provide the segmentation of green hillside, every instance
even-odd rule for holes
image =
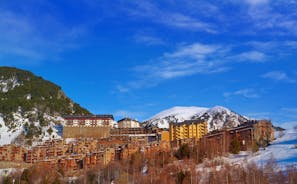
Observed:
[[[44,113],[51,115],[76,114],[89,114],[90,112],[73,101],[67,97],[61,89],[61,87],[49,81],[45,80],[41,77],[36,76],[31,72],[9,67],[0,67],[0,112],[7,123],[7,121],[11,120],[12,112],[20,111],[23,112],[35,110],[37,109],[40,115]]]

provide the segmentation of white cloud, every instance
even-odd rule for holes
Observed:
[[[226,92],[222,95],[226,98],[233,96],[242,96],[246,98],[259,98],[260,96],[254,89],[248,88],[244,88],[246,89],[242,89],[232,92]]]
[[[297,108],[291,108],[283,107],[285,108],[281,108],[281,111],[288,113],[291,113],[296,114],[295,117],[297,117],[297,112]]]
[[[163,45],[166,43],[160,38],[158,38],[153,36],[141,34],[137,34],[139,35],[134,36],[135,41],[139,43],[143,43],[149,46],[156,45]]]
[[[126,87],[121,85],[117,85],[116,87],[117,91],[122,92],[120,93],[124,93],[129,92],[129,88]]]
[[[8,63],[4,60],[11,60],[8,58],[20,58],[26,64],[34,64],[38,63],[42,60],[49,59],[53,60],[58,58],[60,53],[66,50],[79,47],[78,38],[84,34],[85,32],[84,26],[66,26],[55,17],[45,13],[37,17],[30,15],[31,12],[18,12],[0,8],[0,54],[3,58],[1,62]]]
[[[132,16],[134,17],[141,18],[146,18],[150,21],[160,24],[172,27],[183,29],[198,31],[202,31],[210,33],[216,33],[216,30],[215,30],[213,25],[207,22],[202,21],[194,17],[175,11],[170,11],[163,9],[162,9],[151,1],[131,1],[129,2],[125,1],[124,6],[126,6],[125,10]]]
[[[119,117],[121,118],[125,117],[134,118],[142,118],[147,115],[146,114],[145,112],[130,111],[126,110],[118,110],[112,114],[114,114],[114,115]]]
[[[180,48],[176,51],[172,53],[165,53],[165,57],[174,58],[185,57],[189,57],[195,59],[203,59],[210,54],[211,54],[218,51],[219,50],[221,46],[212,45],[208,45],[199,43],[195,43],[190,45],[184,46]]]
[[[140,76],[136,79],[128,82],[124,85],[121,85],[116,87],[119,92],[127,92],[131,89],[147,88],[156,86],[160,83],[170,79],[182,77],[189,76],[197,74],[211,74],[223,72],[227,71],[230,68],[223,66],[219,59],[224,52],[220,46],[204,45],[206,44],[194,43],[196,44],[186,45],[182,46],[175,51],[174,52],[166,53],[161,57],[155,60],[149,64],[136,66],[133,69],[137,76]]]
[[[262,75],[263,78],[270,79],[277,81],[282,81],[291,83],[295,83],[297,81],[293,79],[292,79],[289,77],[288,76],[285,72],[279,71],[273,71],[266,73]]]
[[[271,119],[271,113],[269,112],[253,112],[245,114],[250,118],[253,119]]]
[[[227,51],[220,46],[214,45],[208,45],[199,43],[195,43],[190,45],[185,45],[179,48],[175,52],[166,53],[161,57],[154,61],[149,64],[136,66],[133,70],[137,73],[138,76],[142,76],[137,80],[131,81],[127,84],[128,88],[133,88],[152,87],[166,80],[182,77],[189,76],[196,74],[211,74],[223,72],[227,71],[229,68],[223,65],[221,59]]]
[[[262,52],[268,52],[273,53],[276,51],[282,50],[282,52],[289,51],[296,51],[297,49],[297,43],[296,41],[288,40],[283,40],[281,41],[250,41],[245,44],[249,46],[250,46],[254,49],[260,50]]]
[[[286,129],[292,129],[296,127],[297,125],[297,121],[294,122],[295,121],[289,122],[279,123],[276,125]]]
[[[295,13],[296,5],[291,2],[293,1],[278,1],[258,0],[246,0],[250,6],[247,12],[251,22],[252,22],[256,32],[259,31],[263,31],[267,34],[274,35],[296,35],[297,28],[296,13]],[[287,8],[289,7],[295,7],[295,8]],[[287,11],[281,11],[285,9]]]
[[[161,18],[156,20],[159,20],[157,21],[165,25],[186,29],[199,30],[211,33],[216,33],[216,31],[212,28],[213,26],[208,23],[204,22],[192,17],[178,13],[168,13],[161,15]]]
[[[234,57],[234,58],[240,60],[238,61],[253,62],[264,62],[268,59],[267,58],[266,54],[263,53],[258,51],[246,51],[248,52],[244,52]]]
[[[266,4],[270,1],[268,0],[245,0],[245,2],[251,5],[259,5]]]
[[[151,61],[147,64],[135,66],[133,70],[136,76],[138,76],[137,79],[130,81],[124,85],[117,87],[119,92],[127,92],[131,89],[137,89],[145,87],[153,87],[166,80],[200,74],[212,74],[225,72],[231,69],[234,62],[242,62],[257,63],[266,62],[268,57],[265,53],[259,51],[246,49],[243,45],[213,44],[205,44],[197,42],[196,43],[180,45],[175,51],[170,52],[166,52],[160,57]],[[234,95],[241,95],[247,98],[254,98],[258,96],[250,89],[246,89],[243,91],[238,91]],[[247,51],[234,55],[234,50],[242,47]]]

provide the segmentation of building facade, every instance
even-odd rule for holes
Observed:
[[[169,129],[170,141],[182,140],[183,139],[196,138],[198,139],[208,133],[208,127],[207,122],[201,122],[193,120],[189,120],[179,123],[170,123]]]
[[[118,128],[139,128],[140,126],[139,122],[136,120],[128,118],[125,118],[118,121]]]
[[[225,154],[230,151],[230,146],[232,141],[236,140],[239,142],[241,151],[252,150],[255,145],[262,146],[267,146],[274,138],[274,132],[273,127],[271,122],[266,120],[253,120],[245,123],[237,127],[214,131],[204,136],[201,142],[203,144],[203,148],[206,149],[208,155],[212,156],[216,156]]]
[[[113,127],[114,125],[114,119],[113,115],[68,115],[70,116],[66,116],[62,117],[65,119],[65,126],[78,127],[95,127],[104,126]]]
[[[105,138],[109,137],[110,133],[110,129],[114,126],[114,119],[112,115],[86,115],[80,116],[76,115],[72,115],[70,116],[64,116],[65,121],[65,125],[63,128],[63,138],[86,138],[90,137],[95,138]]]

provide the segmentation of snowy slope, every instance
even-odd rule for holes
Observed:
[[[220,106],[216,106],[212,108],[211,108],[201,115],[197,115],[191,118],[193,119],[197,119],[203,121],[207,121],[208,123],[208,130],[210,131],[214,130],[221,129],[224,127],[236,127],[241,124],[246,122],[248,119],[234,112],[227,108]]]
[[[257,153],[253,154],[249,152],[242,152],[238,155],[232,155],[227,158],[228,161],[234,164],[240,164],[245,161],[250,162],[254,162],[261,166],[266,164],[266,162],[272,158],[276,160],[276,161],[280,167],[280,169],[284,169],[288,165],[293,165],[297,166],[297,131],[296,129],[286,130],[283,137],[278,138],[274,141],[273,141],[271,145],[264,149],[257,152]]]
[[[29,111],[22,115],[20,112],[13,113],[14,121],[13,123],[10,123],[10,126],[6,125],[2,117],[0,115],[0,146],[2,145],[14,143],[19,136],[23,133],[25,134],[26,132],[25,125],[27,124],[31,124],[37,127],[41,130],[41,134],[33,138],[33,144],[37,143],[38,142],[48,140],[61,138],[57,133],[59,132],[58,131],[55,127],[56,123],[64,123],[64,119],[63,118],[58,116],[56,117],[51,116],[46,114],[43,115],[43,117],[48,123],[49,124],[45,126],[41,126],[39,121],[30,121],[29,117],[36,113],[38,111],[34,110],[36,111]],[[49,129],[53,130],[51,131],[53,132],[49,133]]]
[[[202,114],[206,112],[208,109],[209,108],[197,107],[193,107],[195,106],[189,107],[182,107],[178,106],[163,111],[157,114],[148,120],[146,126],[157,126],[160,128],[169,128],[169,123],[172,122],[181,122],[185,120],[189,120],[194,116],[198,114]]]
[[[73,101],[63,92],[61,87],[32,73],[32,72],[10,67],[0,67],[0,145],[12,143],[21,144],[29,143],[28,144],[49,139],[58,138],[56,126],[57,125],[63,124],[62,115],[67,114],[90,114],[90,112],[83,108],[78,104]]]
[[[160,128],[169,128],[169,123],[174,122],[178,123],[187,120],[193,120],[208,121],[208,126],[209,132],[216,129],[220,129],[223,127],[234,127],[239,125],[247,121],[248,119],[224,107],[218,106],[212,108],[198,107],[191,106],[193,107],[174,107],[170,109],[161,112],[144,122],[144,126],[156,126]]]
[[[0,145],[10,144],[14,139],[20,135],[22,131],[22,127],[19,125],[13,130],[11,130],[6,126],[2,117],[0,117]]]

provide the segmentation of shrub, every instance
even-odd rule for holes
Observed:
[[[230,152],[233,154],[238,154],[240,150],[240,143],[236,137],[234,140],[233,139],[230,145]]]
[[[252,152],[256,152],[259,151],[259,146],[255,141],[252,146]]]
[[[51,127],[46,131],[49,133],[50,136],[52,134],[53,130]]]
[[[189,144],[184,144],[180,146],[180,147],[175,154],[175,157],[179,159],[180,160],[184,158],[189,158],[190,156],[190,149],[188,145]]]

